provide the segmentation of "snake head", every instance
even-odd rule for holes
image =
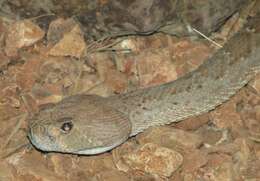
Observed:
[[[126,115],[111,107],[106,103],[105,98],[93,95],[76,95],[67,98],[56,104],[39,111],[38,115],[35,115],[30,124],[29,129],[28,137],[33,145],[40,150],[48,152],[57,152],[89,155],[102,153],[112,149],[125,141],[129,136],[131,132],[131,124]]]

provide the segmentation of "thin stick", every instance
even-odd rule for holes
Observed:
[[[196,29],[194,28],[191,29],[200,35],[204,38],[212,43],[217,46],[221,48],[223,48],[223,46],[211,39]]]
[[[45,14],[34,17],[32,17],[24,20],[29,20],[33,21],[40,18],[48,16],[55,16],[55,14],[53,13],[48,13],[50,14]]]
[[[105,46],[99,48],[97,47],[96,49],[92,50],[90,48],[89,52],[86,53],[89,53],[98,52],[102,51],[106,51],[106,50],[110,48],[108,47],[112,47],[117,44],[125,40],[126,39],[119,39],[121,40],[117,40],[107,45],[103,45]]]
[[[5,150],[5,154],[4,152],[2,153],[0,153],[0,158],[3,159],[4,159],[12,155],[21,149],[31,146],[31,144],[29,143],[23,143],[25,144],[21,144],[16,147],[12,149],[9,149]]]

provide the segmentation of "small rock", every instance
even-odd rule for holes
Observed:
[[[108,69],[115,69],[115,65],[111,56],[107,53],[92,53],[94,54],[90,54],[87,60],[88,65],[95,68],[101,80],[104,81],[106,79],[107,73],[106,73]]]
[[[245,130],[244,126],[243,121],[240,115],[237,111],[236,97],[237,99],[238,97],[237,95],[234,97],[229,101],[223,104],[210,113],[210,118],[216,127],[222,129],[228,129],[231,131],[231,135],[234,137],[240,136],[244,136],[245,132],[244,130]]]
[[[127,83],[128,85],[127,79],[125,75],[125,74],[122,73],[114,69],[108,69],[107,74],[105,81],[105,84],[109,87],[115,92],[113,93],[122,93],[126,92],[127,88]]]
[[[248,164],[247,168],[240,170],[241,174],[241,178],[245,178],[246,181],[258,181],[260,177],[260,173],[259,171],[260,165],[260,161],[259,159],[255,159],[253,156],[249,161],[248,159]]]
[[[240,150],[236,153],[233,155],[235,160],[236,160],[235,164],[237,171],[238,172],[248,167],[249,159],[252,155],[250,150],[248,142],[249,142],[249,141],[243,138],[239,138],[234,141],[240,148]]]
[[[245,102],[241,103],[238,103],[237,105],[237,109],[240,115],[242,120],[243,120],[247,127],[247,120],[256,120],[256,115],[257,109],[256,111],[255,106],[253,106],[249,103],[248,102],[244,103]]]
[[[209,116],[209,114],[202,114],[202,115],[189,118],[186,119],[176,123],[171,124],[176,128],[184,130],[195,130],[202,126],[203,125],[209,122],[210,121]]]
[[[50,181],[65,180],[65,177],[60,176],[53,171],[53,166],[49,165],[47,161],[40,152],[39,152],[35,150],[34,151],[26,154],[22,153],[16,154],[8,158],[8,162],[15,167],[19,176],[30,178],[30,180],[37,181],[37,180]]]
[[[16,77],[18,86],[21,87],[22,90],[26,92],[26,91],[31,90],[35,83],[37,78],[37,74],[40,70],[40,68],[42,64],[46,59],[46,57],[40,55],[36,55],[30,54],[27,56],[23,58],[26,60],[19,72],[16,73]]]
[[[205,165],[208,161],[207,153],[198,149],[192,149],[188,150],[184,150],[185,154],[183,154],[184,156],[183,167],[182,165],[183,172],[187,173],[191,173],[199,170],[199,168]]]
[[[137,79],[137,74],[138,74],[136,66],[136,62],[135,59],[136,55],[132,54],[128,53],[130,54],[116,54],[115,62],[116,66],[116,69],[121,72],[125,73],[128,77],[134,79],[134,78]]]
[[[257,150],[256,155],[256,157],[259,161],[260,159],[260,150]]]
[[[49,55],[58,56],[70,56],[78,58],[82,57],[85,53],[86,49],[86,44],[85,44],[83,32],[81,30],[79,25],[75,25],[71,30],[70,32],[64,34],[63,38],[49,50]]]
[[[156,34],[149,36],[132,36],[126,39],[125,39],[116,45],[115,48],[116,49],[130,50],[132,52],[130,53],[139,54],[142,52],[146,49],[156,49],[165,48],[172,44],[176,43],[177,39],[176,37],[160,33],[156,33]]]
[[[259,96],[253,88],[248,85],[249,86],[247,86],[243,89],[240,90],[238,94],[241,96],[242,100],[243,101],[245,105],[243,106],[249,106],[254,107],[260,104],[260,98]]]
[[[89,94],[93,94],[98,95],[103,97],[107,97],[114,94],[114,92],[108,85],[103,83],[99,83],[99,84],[95,86],[88,90],[87,91],[86,93]]]
[[[239,151],[239,147],[236,143],[235,145],[232,141],[232,143],[222,144],[210,146],[206,148],[206,150],[208,154],[215,153],[219,153],[223,154],[222,153],[231,155]]]
[[[113,162],[111,155],[106,153],[98,156],[94,156],[86,157],[88,156],[79,157],[75,155],[56,154],[58,153],[54,154],[49,154],[50,156],[50,160],[54,168],[54,173],[61,176],[65,177],[69,180],[84,180],[87,178],[99,178],[99,176],[102,178],[107,176],[108,177],[110,176],[112,177],[118,174],[112,171],[118,172]],[[112,172],[111,175],[110,174],[109,172]],[[103,176],[103,173],[107,173],[105,174]]]
[[[52,162],[54,170],[54,172],[65,177],[69,177],[67,176],[70,175],[72,171],[73,167],[75,168],[73,161],[73,157],[71,157],[71,155],[54,154],[50,154],[50,161]]]
[[[199,147],[202,143],[202,138],[198,135],[191,132],[189,132],[165,126],[161,126],[163,127],[156,127],[148,129],[144,132],[143,133],[138,135],[137,138],[140,144],[148,143],[150,142],[155,143],[164,147],[170,148],[173,149],[178,149],[178,147],[192,148],[196,149],[195,148]]]
[[[216,181],[231,181],[235,180],[236,171],[235,173],[234,168],[232,162],[226,162],[224,163],[223,163],[214,169],[213,174],[215,178]]]
[[[175,80],[175,79],[196,68],[206,60],[209,56],[213,49],[209,47],[206,43],[197,41],[197,42],[189,40],[185,38],[179,39],[175,37],[167,36],[160,34],[155,34],[157,35],[147,37],[135,38],[130,38],[123,41],[116,45],[119,49],[130,49],[131,51],[124,53],[116,53],[114,58],[116,63],[117,69],[125,73],[130,77],[132,82],[134,82],[134,85],[139,85],[143,87],[146,87],[160,84]],[[139,83],[135,82],[139,81]]]
[[[5,40],[3,34],[4,36],[5,32],[7,32],[8,26],[15,21],[11,19],[6,18],[8,17],[1,16],[0,19],[0,30],[1,34],[0,43],[0,47],[3,47],[5,43]]]
[[[87,156],[79,157],[77,161],[74,161],[74,167],[76,167],[76,170],[81,170],[88,173],[88,175],[92,177],[99,173],[109,171],[112,169],[113,170],[117,169],[113,161],[113,159],[110,153],[104,153],[104,154],[93,156]]]
[[[245,125],[248,129],[249,134],[250,136],[249,138],[254,141],[259,142],[260,142],[260,122],[257,120],[253,119],[249,119],[245,121]]]
[[[255,106],[255,109],[256,119],[259,123],[260,121],[260,105],[256,105],[258,106]]]
[[[6,39],[5,43],[6,43],[5,51],[8,56],[16,56],[17,52],[17,50],[21,48],[30,46],[32,45],[43,38],[45,33],[39,26],[28,20],[23,20],[21,21],[17,21],[10,25],[7,32]]]
[[[134,53],[139,53],[144,49],[145,45],[145,43],[144,43],[146,39],[142,38],[134,37],[130,37],[126,39],[124,39],[119,43],[116,45],[115,44],[115,49],[119,49],[128,50]]]
[[[236,106],[235,102],[231,101],[227,101],[229,102],[223,104],[215,110],[211,112],[210,117],[211,115],[211,119],[215,125],[219,128],[231,128],[235,123],[235,125],[242,124],[242,121],[239,114],[236,111]]]
[[[182,39],[181,39],[170,47],[171,48],[171,52],[173,52],[173,58],[172,56],[175,66],[176,64],[178,77],[182,76],[188,72],[189,72],[195,69],[205,61],[212,54],[213,50],[212,48],[211,48],[205,43],[197,41],[192,41],[188,39],[184,38]]]
[[[183,175],[183,179],[180,179],[184,181],[188,181],[201,180],[195,177],[195,176],[190,173],[184,173]]]
[[[134,152],[127,155],[124,155],[124,159],[125,161],[131,169],[140,171],[161,176],[162,177],[170,177],[173,173],[175,171],[182,165],[183,159],[182,155],[179,153],[173,150],[163,147],[159,147],[158,145],[151,143],[147,143],[138,149]]]
[[[218,130],[213,127],[206,125],[204,125],[195,132],[200,135],[203,139],[203,142],[204,144],[213,145],[219,144],[223,141],[221,140],[225,141],[229,138],[228,137],[227,131],[223,130]]]
[[[121,171],[128,172],[130,169],[128,165],[125,162],[123,158],[124,155],[126,155],[130,154],[135,150],[137,149],[138,145],[135,141],[131,140],[128,140],[128,141],[116,148],[112,150],[113,161],[118,169]]]
[[[126,91],[128,83],[126,75],[117,70],[116,69],[115,65],[113,62],[112,58],[110,57],[106,54],[93,54],[89,60],[89,61],[92,65],[96,66],[97,71],[100,78],[108,88],[109,88],[115,93],[122,93]]]
[[[93,179],[90,180],[94,181],[129,181],[131,180],[127,174],[126,173],[115,170],[109,170],[111,171],[106,171],[98,173]]]
[[[78,65],[77,61],[74,60],[76,59],[65,57],[58,57],[47,56],[45,59],[44,63],[41,65],[38,73],[37,82],[40,82],[42,87],[43,88],[49,92],[49,95],[60,95],[58,96],[65,94],[70,95],[74,93],[73,91],[75,87],[76,83],[80,76],[82,66]]]
[[[220,29],[221,30],[213,34],[212,39],[216,39],[218,43],[223,44],[235,33],[241,28],[242,24],[243,23],[238,23],[239,21],[239,13],[235,13],[234,15],[230,17]]]
[[[2,143],[6,141],[6,138],[3,138],[12,132],[12,127],[13,129],[16,125],[18,120],[17,119],[18,117],[19,119],[21,115],[25,113],[24,112],[19,110],[17,110],[17,108],[12,107],[8,105],[1,105],[0,114],[1,115],[0,120],[0,127],[4,127],[6,129],[1,129],[0,132],[1,137],[0,138],[0,143],[3,147]]]
[[[4,52],[1,51],[0,54],[0,70],[2,71],[7,68],[8,65],[11,61],[11,59],[5,55],[4,56]]]
[[[3,181],[12,181],[14,180],[14,176],[12,172],[13,168],[7,163],[1,160],[0,167],[0,180]]]
[[[208,155],[208,161],[206,167],[209,168],[213,168],[217,167],[222,164],[226,162],[232,162],[232,156],[222,153],[212,153]]]
[[[159,50],[154,50],[144,51],[140,54],[135,57],[136,61],[136,65],[140,80],[140,85],[143,87],[157,85],[171,81],[177,79],[177,76],[176,67],[171,61],[170,55],[170,51],[166,49],[157,49]]]
[[[76,83],[76,87],[74,93],[74,94],[77,93],[88,93],[89,95],[89,91],[93,91],[93,94],[98,94],[96,93],[95,93],[97,87],[101,85],[102,83],[99,76],[97,74],[89,73],[82,73],[80,77],[77,81]],[[93,90],[94,88],[95,90]]]
[[[208,156],[209,160],[208,164],[201,169],[199,174],[201,178],[200,180],[204,180],[209,181],[213,180],[214,181],[231,181],[235,180],[236,176],[238,175],[235,171],[234,166],[232,162],[232,158],[230,156],[223,154],[213,154]]]
[[[47,35],[47,39],[49,44],[55,44],[57,43],[63,38],[64,34],[70,32],[72,28],[76,26],[76,21],[71,18],[68,19],[58,18],[57,19],[51,22],[48,29]]]
[[[142,57],[144,56],[139,56],[137,55],[143,54],[147,54],[153,56],[158,52],[150,53],[149,52],[157,50],[163,50],[163,51],[169,48],[172,44],[176,43],[177,39],[176,37],[170,36],[163,34],[158,33],[150,36],[144,36],[130,37],[122,41],[116,45],[115,44],[115,49],[121,49],[126,50],[126,51],[115,52],[114,60],[116,64],[117,70],[126,74],[131,82],[134,86],[138,86],[139,84],[139,77],[138,79],[139,74],[137,70],[137,66],[138,64],[143,62]],[[146,61],[148,62],[144,64],[156,64],[157,60],[155,63]],[[152,68],[150,73],[151,73],[155,71],[158,72]],[[166,59],[165,62],[169,62]],[[159,65],[158,69],[161,69]],[[160,52],[158,55],[161,56]],[[145,59],[149,59],[148,57]]]
[[[14,84],[9,84],[9,86],[3,87],[5,86],[3,83],[1,88],[0,95],[0,99],[1,105],[7,105],[15,108],[19,108],[21,106],[19,95],[18,97],[17,92],[18,86]]]
[[[260,73],[258,73],[255,77],[254,79],[249,82],[249,86],[253,88],[257,93],[258,94],[260,94]]]
[[[171,181],[187,181],[183,179],[183,175],[181,169],[179,169],[175,171],[169,179]]]

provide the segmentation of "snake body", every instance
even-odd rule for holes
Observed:
[[[161,85],[119,95],[116,95],[105,98],[93,95],[76,95],[69,97],[54,105],[48,107],[38,113],[34,118],[30,126],[29,137],[32,142],[39,150],[78,154],[98,154],[110,150],[126,141],[128,138],[137,134],[152,126],[163,125],[183,120],[185,118],[207,112],[226,101],[248,82],[260,68],[260,22],[259,18],[253,18],[249,22],[240,32],[233,36],[223,48],[218,51],[196,70],[191,72],[175,81]]]

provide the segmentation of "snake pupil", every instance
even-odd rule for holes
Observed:
[[[66,122],[62,124],[61,129],[63,133],[67,133],[71,131],[69,130],[71,130],[73,126],[72,122]]]

